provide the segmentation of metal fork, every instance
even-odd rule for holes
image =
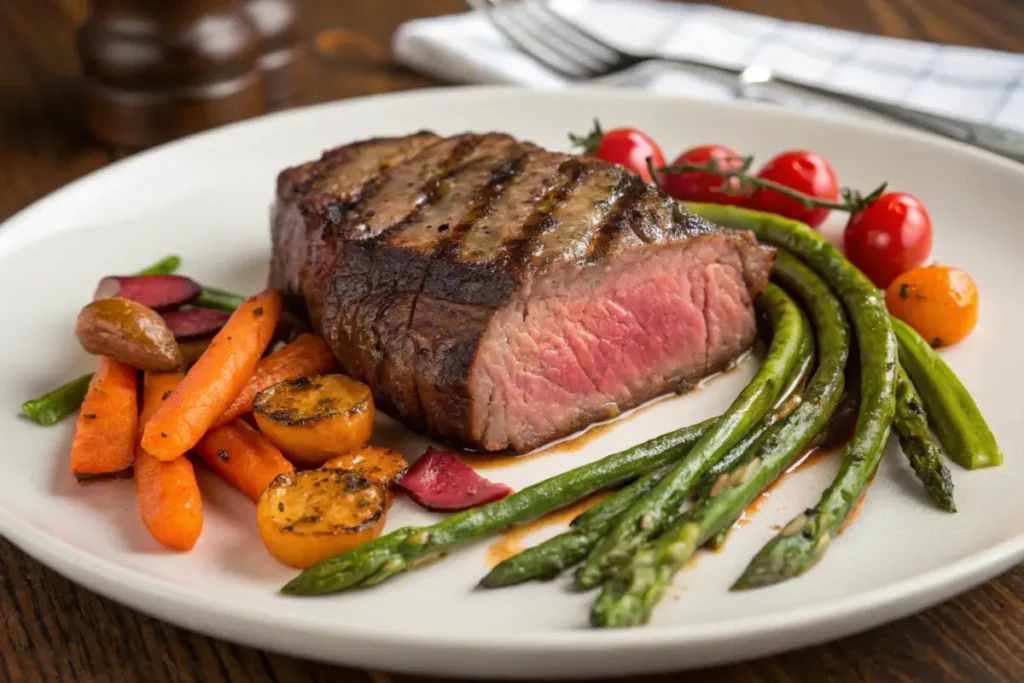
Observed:
[[[807,93],[852,105],[908,125],[988,151],[1024,164],[1024,135],[1005,128],[926,113],[913,109],[814,85],[777,75],[764,66],[729,67],[697,59],[627,52],[613,46],[557,13],[540,0],[506,2],[502,0],[466,0],[469,6],[486,14],[497,30],[522,51],[547,68],[572,81],[587,80],[618,73],[644,62],[655,61],[700,68],[735,78],[741,95],[751,95],[751,88],[776,83]]]

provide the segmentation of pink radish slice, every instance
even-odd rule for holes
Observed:
[[[398,482],[398,486],[406,491],[413,500],[427,509],[441,511],[454,511],[463,510],[501,499],[513,493],[513,489],[504,484],[493,482],[483,478],[448,451],[428,447],[425,454],[418,459]]]
[[[193,308],[186,310],[166,312],[162,314],[165,322],[177,339],[183,339],[195,337],[212,335],[221,329],[231,316],[231,313],[217,309],[201,308]]]

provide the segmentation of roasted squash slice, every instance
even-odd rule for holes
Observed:
[[[401,454],[394,450],[378,446],[366,446],[331,459],[324,464],[324,468],[345,470],[357,473],[369,479],[388,485],[396,483],[409,467],[409,463]]]
[[[260,392],[254,400],[253,409],[258,427],[285,455],[299,466],[318,467],[331,458],[356,450],[365,445],[371,435],[374,419],[374,405],[369,387],[340,373],[280,382]]]
[[[331,469],[320,469],[279,475],[262,496],[257,505],[257,523],[262,540],[270,553],[280,561],[292,567],[303,569],[338,555],[378,537],[386,524],[387,494],[384,485],[355,473]]]

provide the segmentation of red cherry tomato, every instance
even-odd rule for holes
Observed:
[[[635,128],[617,128],[605,132],[593,154],[598,158],[611,163],[617,164],[641,176],[645,182],[650,182],[652,178],[647,165],[646,158],[651,157],[653,165],[658,168],[665,166],[665,157],[660,147],[646,134]]]
[[[725,192],[723,186],[726,182],[722,177],[713,173],[696,171],[675,174],[666,174],[663,180],[663,187],[672,197],[683,200],[721,204],[739,204],[743,197],[740,193],[741,183],[739,178],[729,178],[728,186],[734,193]],[[705,165],[713,161],[717,162],[717,166],[722,169],[734,169],[742,166],[742,161],[738,159],[739,155],[735,150],[721,145],[706,145],[690,149],[682,153],[671,165],[675,166],[683,164]]]
[[[844,246],[847,258],[881,288],[885,288],[901,274],[922,265],[930,255],[932,244],[932,226],[930,216],[921,202],[913,195],[900,192],[885,193],[875,202],[851,216],[844,233]]]
[[[836,202],[839,197],[839,188],[835,173],[827,161],[815,153],[806,151],[787,151],[773,158],[758,172],[757,177],[770,180],[808,196]],[[771,189],[759,188],[743,203],[747,207],[780,215],[804,222],[813,228],[822,224],[830,212],[829,208],[808,207],[798,200]]]

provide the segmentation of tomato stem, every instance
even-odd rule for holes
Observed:
[[[585,155],[591,155],[595,154],[603,139],[604,132],[598,120],[595,117],[593,129],[584,136],[579,136],[569,132],[569,138],[573,147],[580,148],[581,153]]]
[[[731,194],[747,194],[757,187],[773,190],[799,201],[807,208],[820,207],[853,213],[861,210],[878,199],[885,192],[886,182],[865,196],[848,188],[842,188],[840,192],[842,200],[838,202],[821,199],[804,194],[781,184],[749,173],[753,160],[753,156],[731,157],[723,161],[727,164],[741,163],[739,167],[723,167],[716,158],[702,164],[684,162],[654,170],[649,157],[648,164],[654,178],[654,171],[668,175],[690,172],[698,172],[709,173],[720,176],[723,180],[722,186],[715,190]],[[731,186],[728,181],[733,178],[741,180],[738,188]]]

